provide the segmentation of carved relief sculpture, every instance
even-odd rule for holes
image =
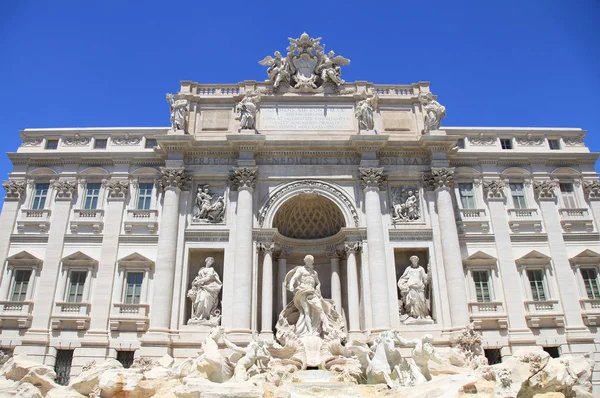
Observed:
[[[192,300],[192,310],[191,317],[188,321],[188,325],[210,325],[214,326],[220,324],[221,314],[219,308],[219,294],[222,287],[222,283],[216,271],[212,267],[215,261],[213,257],[207,257],[205,260],[205,266],[199,270],[197,275],[192,282],[191,287],[186,296]]]
[[[137,137],[131,136],[128,133],[124,135],[126,136],[120,137],[116,137],[112,138],[112,142],[114,145],[123,146],[132,146],[139,145],[141,141],[141,137]]]
[[[403,311],[404,313],[401,317],[401,321],[406,324],[425,323],[433,323],[430,314],[430,301],[428,298],[427,289],[430,283],[431,275],[427,273],[423,267],[419,265],[419,258],[414,255],[410,257],[411,265],[405,269],[403,274],[398,281],[398,287],[400,291],[400,295],[403,305]]]
[[[270,81],[273,85],[274,91],[277,91],[281,83],[286,83],[284,84],[289,85],[290,79],[290,70],[291,70],[288,57],[283,58],[279,51],[274,51],[274,58],[270,56],[265,57],[262,61],[259,61],[259,64],[263,66],[269,66],[267,73]]]
[[[517,142],[519,145],[528,146],[540,146],[544,144],[544,137],[537,136],[533,136],[531,133],[527,133],[525,137],[516,136],[515,138]]]
[[[260,101],[260,92],[251,91],[246,93],[244,97],[236,106],[236,117],[235,119],[240,121],[240,128],[243,130],[251,129],[249,130],[255,129],[257,108],[257,105]]]
[[[90,142],[90,138],[88,137],[81,137],[79,133],[75,133],[74,137],[68,137],[63,140],[63,144],[66,146],[85,146],[89,144]]]
[[[485,146],[492,145],[496,142],[497,138],[494,136],[487,136],[482,133],[481,133],[476,137],[469,137],[469,143],[472,145],[481,146]]]
[[[438,103],[433,97],[431,93],[424,93],[419,96],[419,99],[423,105],[425,115],[424,120],[424,127],[423,134],[426,135],[431,133],[431,131],[439,130],[441,123],[442,118],[446,116],[446,112],[445,107]]]
[[[421,218],[420,207],[419,193],[417,188],[409,189],[402,187],[396,187],[391,190],[392,215],[392,221],[394,224],[418,221]]]
[[[172,131],[181,130],[186,131],[186,115],[188,108],[188,100],[178,95],[168,94],[166,96],[167,101],[170,105],[170,120]]]
[[[23,139],[22,146],[29,146],[31,147],[40,146],[43,140],[42,138],[25,138],[27,139]]]
[[[359,130],[374,130],[374,112],[377,106],[378,100],[377,94],[372,96],[364,99],[360,101],[356,104],[355,116],[357,117],[359,124]]]
[[[219,196],[213,200],[213,195],[211,194],[209,185],[198,186],[193,210],[193,221],[202,221],[210,223],[216,223],[224,221],[225,211],[225,205],[224,196]]]

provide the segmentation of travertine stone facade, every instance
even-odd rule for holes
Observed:
[[[558,347],[560,353],[594,353],[598,356],[600,309],[600,189],[594,165],[598,157],[584,146],[582,129],[462,127],[443,126],[444,110],[425,82],[403,85],[378,85],[362,81],[345,82],[338,77],[345,58],[319,58],[314,71],[275,69],[294,57],[268,60],[270,81],[212,85],[183,81],[178,94],[168,97],[173,115],[170,128],[25,129],[21,131],[22,145],[8,155],[15,166],[4,186],[6,194],[0,222],[0,257],[3,263],[0,284],[0,346],[53,366],[58,350],[74,349],[72,373],[77,375],[87,361],[117,356],[118,351],[135,351],[135,356],[159,357],[166,353],[180,359],[194,354],[211,327],[189,323],[193,304],[186,295],[208,256],[222,283],[216,315],[232,340],[243,345],[256,333],[272,342],[278,315],[291,299],[282,279],[309,254],[313,255],[324,298],[331,299],[342,315],[349,338],[366,340],[382,330],[395,329],[411,339],[430,332],[438,345],[448,345],[470,321],[483,332],[485,349],[499,349],[503,358],[524,346]],[[428,276],[424,285],[432,322],[406,323],[397,282],[415,254]],[[219,216],[208,223],[198,219],[203,205],[210,206]],[[357,105],[368,98],[370,109],[357,113]],[[600,383],[600,373],[594,374],[594,383]]]

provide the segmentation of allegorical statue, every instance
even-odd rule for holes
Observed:
[[[182,98],[177,95],[167,94],[166,97],[168,103],[169,101],[171,116],[170,115],[171,128],[174,130],[185,130],[185,122],[186,114],[188,106],[188,100]]]
[[[355,116],[357,117],[359,124],[359,130],[374,130],[374,112],[377,106],[378,98],[377,94],[359,101],[356,105]]]
[[[398,285],[403,303],[405,314],[404,319],[400,318],[406,323],[410,323],[422,321],[425,323],[431,322],[429,303],[426,292],[429,282],[429,276],[423,267],[419,265],[419,258],[414,255],[409,258],[411,265],[405,269],[403,274],[398,281]]]
[[[415,190],[410,190],[402,189],[394,199],[393,208],[392,221],[395,223],[409,222],[416,221],[420,219],[418,192]]]
[[[341,78],[341,69],[340,65],[347,65],[351,62],[349,60],[343,57],[339,56],[335,56],[334,51],[330,51],[326,55],[324,52],[320,53],[321,57],[321,61],[315,72],[320,74],[321,79],[325,82],[329,82],[336,86],[340,86],[346,82]]]
[[[256,92],[247,92],[243,99],[236,105],[236,120],[240,120],[240,129],[255,129],[256,117],[257,109],[257,105],[260,100],[260,93]]]
[[[206,185],[198,187],[193,210],[193,219],[195,220],[214,223],[223,221],[225,213],[225,206],[224,197],[220,196],[215,200],[213,202],[213,195],[211,194],[209,185]]]
[[[424,93],[419,96],[419,99],[423,105],[425,113],[424,122],[424,127],[423,134],[428,134],[432,131],[439,130],[442,118],[446,115],[446,109],[440,103],[433,99],[432,93]]]
[[[221,317],[219,308],[219,294],[222,287],[222,283],[216,271],[212,267],[215,261],[213,257],[207,257],[205,260],[205,266],[199,270],[197,275],[192,282],[191,288],[186,295],[192,300],[192,313],[188,324],[205,325],[218,325]]]
[[[263,60],[259,61],[259,64],[263,66],[269,66],[267,72],[269,79],[273,85],[274,92],[275,90],[276,92],[282,82],[289,84],[290,74],[290,67],[289,62],[287,57],[284,59],[279,51],[274,51],[274,58],[270,56],[265,57]]]
[[[304,257],[304,265],[295,267],[285,276],[285,287],[294,293],[293,299],[280,314],[277,326],[277,336],[280,341],[287,339],[286,333],[291,333],[297,337],[312,336],[335,338],[344,334],[343,330],[344,326],[340,315],[336,309],[332,300],[327,300],[322,297],[319,278],[314,268],[314,258],[311,254]]]

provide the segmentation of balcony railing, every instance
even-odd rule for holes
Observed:
[[[533,208],[528,208],[518,209],[508,209],[509,226],[513,232],[520,232],[522,226],[531,226],[534,232],[541,232],[542,227],[541,218],[539,214],[537,209]]]
[[[17,327],[21,329],[29,327],[31,323],[33,307],[33,301],[11,301],[5,300],[0,302],[0,326],[4,326],[9,323],[12,322],[16,323]]]
[[[508,317],[505,311],[503,303],[498,301],[494,301],[492,302],[469,302],[469,308],[472,321],[477,329],[494,328],[499,328],[503,329],[508,327]]]
[[[124,228],[126,233],[132,233],[135,227],[141,227],[147,229],[148,233],[152,234],[156,232],[158,225],[158,210],[147,210],[133,209],[127,211],[127,215],[126,219],[124,223]]]
[[[473,232],[482,232],[486,233],[489,232],[489,221],[485,209],[466,209],[458,209],[458,215],[459,219],[457,223],[459,229],[462,233]]]
[[[39,232],[43,233],[47,233],[50,225],[51,210],[47,209],[21,209],[21,213],[19,218],[17,221],[17,233],[24,233],[27,227],[32,227],[37,230],[39,227]]]
[[[78,233],[84,227],[90,228],[93,232],[93,233],[98,234],[102,231],[103,227],[104,210],[100,209],[73,209],[73,215],[72,220],[70,224],[70,228],[72,233]]]
[[[136,304],[114,303],[110,318],[110,326],[111,330],[118,330],[126,328],[127,326],[135,328],[138,331],[144,331],[148,328],[149,320],[148,316],[149,310],[149,304]]]
[[[584,208],[560,208],[559,211],[561,219],[561,224],[565,232],[593,232],[593,220],[590,214],[588,209]]]
[[[547,324],[554,326],[563,327],[564,325],[564,315],[560,307],[558,300],[550,300],[536,301],[531,300],[525,301],[526,311],[526,317],[530,327],[534,328],[538,328]]]
[[[86,302],[56,302],[55,305],[54,311],[51,317],[52,319],[52,329],[60,329],[64,328],[71,323],[75,323],[76,329],[81,330],[87,329],[89,325],[91,304]]]
[[[584,322],[587,326],[596,326],[600,325],[600,299],[580,299],[580,303],[582,310],[582,315]]]

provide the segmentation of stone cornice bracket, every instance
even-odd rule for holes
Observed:
[[[344,249],[347,253],[352,252],[356,253],[360,251],[362,247],[360,246],[362,246],[361,242],[345,242],[344,245]]]
[[[551,180],[547,180],[545,181],[534,181],[533,184],[535,195],[538,200],[555,200],[555,189],[558,188],[558,182]]]
[[[594,201],[600,200],[600,181],[584,181],[583,184],[585,194],[586,193],[588,201],[589,200],[596,200]]]
[[[454,168],[432,168],[430,172],[423,174],[423,180],[425,185],[428,190],[451,189],[453,185]]]
[[[161,175],[158,182],[160,187],[164,190],[174,189],[178,188],[182,190],[189,189],[190,185],[190,178],[185,171],[184,168],[177,168],[161,167],[160,170]]]
[[[489,180],[487,181],[483,181],[483,189],[485,197],[489,200],[504,200],[505,197],[504,192],[507,185],[506,181],[500,180]]]
[[[108,199],[126,199],[129,189],[129,180],[108,180],[105,184],[105,186],[108,191]]]
[[[9,180],[3,182],[2,185],[6,192],[5,201],[17,201],[21,199],[24,193],[27,184],[25,180]]]
[[[247,189],[254,190],[257,182],[258,167],[234,167],[230,175],[230,179],[234,188],[238,190],[243,189]]]
[[[388,142],[389,136],[385,135],[379,135],[375,136],[369,135],[356,135],[350,137],[351,142],[353,147],[360,153],[375,153],[383,148]]]
[[[359,168],[359,176],[361,184],[363,190],[374,189],[380,190],[384,188],[387,177],[383,173],[385,168],[381,167],[367,167],[363,168]]]
[[[73,197],[77,190],[77,180],[71,180],[67,181],[63,180],[55,180],[51,182],[56,194],[56,200],[67,200],[69,201],[73,199]]]

